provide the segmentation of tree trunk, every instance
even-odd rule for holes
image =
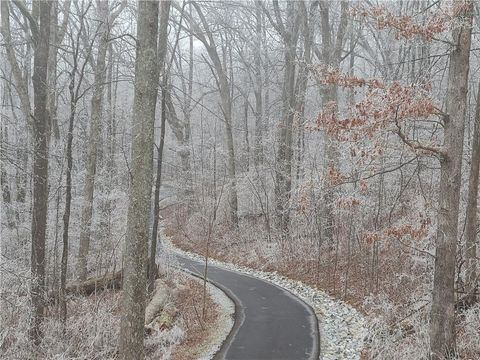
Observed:
[[[170,7],[171,1],[163,1],[161,4],[160,17],[159,40],[158,39],[159,55],[159,60],[161,72],[163,76],[161,94],[161,129],[160,142],[157,151],[157,161],[154,200],[154,205],[153,220],[149,262],[148,271],[148,289],[150,293],[153,292],[155,286],[156,268],[156,264],[155,262],[156,256],[158,225],[159,221],[159,211],[160,193],[162,172],[163,152],[165,140],[166,122],[166,100],[167,82],[168,74],[166,74],[165,65],[165,57],[167,48],[168,32],[168,24]]]
[[[166,89],[162,87],[161,116],[161,136],[159,145],[157,148],[157,159],[155,188],[154,199],[154,205],[153,220],[150,253],[149,264],[148,269],[149,273],[148,274],[149,278],[148,289],[150,293],[154,290],[156,271],[156,265],[155,260],[156,256],[157,240],[160,206],[159,208],[162,169],[163,151],[165,140],[166,111],[165,104],[165,97]],[[162,86],[166,86],[165,81]]]
[[[156,104],[159,72],[157,54],[157,42],[159,2],[155,1],[138,1],[137,43],[135,67],[135,84],[132,134],[131,173],[132,177],[129,195],[129,202],[127,226],[127,234],[125,242],[124,253],[123,307],[120,331],[119,359],[127,360],[144,359],[143,343],[144,329],[146,282],[147,278],[146,269],[149,232],[149,216],[151,209],[153,154],[155,111]]]
[[[34,313],[31,328],[31,335],[36,345],[41,342],[43,335],[41,328],[46,309],[45,298],[45,246],[48,198],[48,122],[49,124],[47,105],[47,69],[49,48],[50,14],[51,2],[45,1],[39,1],[39,15],[37,28],[32,28],[35,49],[34,54],[34,69],[33,78],[34,100],[33,135],[33,199],[31,236],[32,234],[31,271],[32,275],[31,296]]]
[[[61,24],[58,24],[58,12],[59,2],[53,2],[51,10],[51,20],[50,37],[52,46],[50,48],[49,52],[48,75],[48,84],[49,88],[48,99],[48,106],[50,118],[49,129],[50,132],[49,137],[53,131],[53,133],[56,140],[60,138],[59,128],[57,116],[57,67],[58,60],[57,59],[58,50],[63,41],[69,19],[71,0],[64,1],[63,10],[63,19]]]
[[[70,111],[67,138],[66,158],[67,162],[65,186],[65,206],[63,218],[62,254],[61,261],[60,285],[59,296],[60,314],[63,325],[64,332],[66,328],[67,311],[66,294],[66,281],[68,265],[69,228],[71,211],[72,189],[72,171],[73,163],[72,148],[74,124],[78,99],[78,94],[84,75],[84,66],[82,69],[79,80],[78,85],[76,85],[76,77],[78,66],[79,42],[83,27],[81,26],[77,36],[76,43],[72,38],[73,56],[73,65],[70,74],[69,92],[70,98]]]
[[[314,3],[308,12],[304,2],[299,2],[300,9],[303,19],[303,26],[304,48],[303,61],[301,61],[296,86],[297,97],[296,95],[295,115],[297,119],[296,123],[297,131],[297,162],[296,166],[297,170],[297,174],[296,178],[297,182],[303,177],[304,135],[304,119],[306,96],[308,81],[308,67],[311,63],[311,58],[312,38],[314,37],[313,14],[316,4]]]
[[[15,84],[15,89],[20,99],[21,110],[27,123],[30,124],[31,108],[30,99],[28,91],[28,74],[23,74],[15,54],[14,46],[12,42],[11,35],[12,34],[10,26],[10,8],[8,1],[0,1],[1,11],[1,31],[5,48],[7,57],[11,70]]]
[[[436,254],[434,272],[433,295],[430,322],[430,342],[432,359],[436,360],[453,357],[456,350],[455,327],[455,291],[454,282],[455,276],[456,246],[458,238],[458,224],[459,202],[461,183],[461,171],[463,151],[465,117],[467,98],[470,47],[471,43],[471,30],[472,10],[471,6],[467,13],[467,20],[453,30],[453,41],[455,45],[451,51],[446,99],[446,117],[444,123],[444,154],[441,159],[438,222],[436,241]]]
[[[59,140],[59,132],[58,123],[56,118],[57,114],[56,94],[57,60],[57,33],[58,11],[58,2],[52,2],[51,12],[50,35],[51,43],[55,45],[50,47],[49,51],[48,72],[48,109],[50,117],[49,128],[49,141],[52,131],[53,131],[55,139]]]
[[[466,217],[465,242],[465,252],[466,274],[465,279],[467,298],[467,303],[472,304],[476,302],[477,298],[476,292],[478,288],[477,260],[476,256],[477,250],[476,240],[477,230],[477,203],[479,183],[480,163],[480,84],[479,84],[477,96],[474,130],[472,145],[472,155],[470,169],[468,192],[467,200]]]
[[[292,132],[294,116],[295,102],[295,75],[296,53],[297,44],[299,29],[300,17],[296,8],[298,5],[293,2],[287,2],[287,29],[282,25],[284,31],[282,35],[285,49],[285,69],[282,92],[282,119],[277,134],[277,144],[275,186],[275,195],[277,226],[284,236],[288,236],[290,219],[289,206],[291,191],[291,172],[293,152],[292,143]]]
[[[321,59],[326,66],[338,67],[340,63],[343,46],[343,41],[347,25],[347,14],[348,6],[346,2],[342,0],[341,7],[341,18],[335,41],[332,39],[333,31],[333,27],[329,19],[330,7],[332,3],[324,2],[320,2],[321,29],[322,39],[322,48]],[[325,183],[324,199],[325,207],[325,213],[324,217],[325,221],[324,231],[326,239],[329,244],[333,244],[334,222],[334,198],[335,196],[334,189]],[[327,174],[328,169],[337,165],[339,156],[336,141],[325,134],[324,154],[324,174]],[[323,106],[331,102],[338,104],[338,88],[336,84],[332,84],[321,90],[321,95]]]
[[[61,318],[64,328],[66,324],[67,310],[65,295],[66,281],[66,277],[68,262],[68,246],[69,228],[72,192],[72,153],[73,131],[76,107],[76,102],[74,90],[75,86],[76,64],[76,59],[74,59],[74,65],[70,75],[71,78],[69,86],[70,98],[70,109],[69,124],[67,136],[67,142],[66,157],[67,163],[65,187],[66,192],[65,199],[65,206],[63,218],[63,244],[61,262],[60,287],[60,304]]]
[[[98,7],[98,19],[100,22],[98,51],[95,68],[93,94],[91,102],[91,116],[87,155],[86,171],[81,222],[80,240],[78,256],[78,269],[77,269],[79,280],[85,280],[88,272],[88,257],[90,245],[91,220],[92,218],[95,175],[97,164],[98,147],[100,143],[101,127],[101,123],[103,108],[103,100],[104,86],[106,75],[106,58],[108,47],[108,39],[111,25],[108,20],[109,10],[108,1],[97,1]]]
[[[7,57],[14,82],[16,92],[20,100],[21,111],[27,125],[31,125],[31,106],[28,88],[29,74],[29,70],[26,70],[24,74],[17,60],[11,37],[10,20],[10,10],[8,1],[0,1],[0,5],[1,25],[0,29],[3,39]],[[18,162],[20,166],[16,171],[16,201],[19,203],[25,203],[28,181],[26,171],[28,160],[28,152],[19,145],[17,152]],[[27,49],[27,54],[29,53]]]
[[[260,1],[255,1],[256,17],[256,33],[254,55],[255,77],[255,87],[254,91],[255,99],[255,119],[254,156],[254,163],[256,167],[263,162],[263,85],[261,52],[262,46],[262,9]]]

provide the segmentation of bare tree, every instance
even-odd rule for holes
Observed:
[[[261,2],[258,0],[255,3],[255,29],[256,33],[255,40],[254,59],[255,73],[255,87],[254,91],[255,99],[255,126],[254,149],[254,162],[257,166],[263,162],[263,130],[264,126],[263,119],[264,106],[263,95],[262,55],[262,41],[264,22]]]
[[[61,267],[59,296],[60,314],[63,325],[65,331],[67,316],[66,283],[67,278],[69,247],[69,229],[71,213],[72,187],[73,152],[72,148],[74,133],[74,124],[76,119],[77,109],[77,104],[85,92],[80,92],[82,83],[84,78],[85,70],[93,44],[93,40],[87,50],[87,56],[82,65],[79,64],[80,42],[84,24],[82,20],[76,36],[69,33],[72,50],[72,59],[73,61],[72,68],[69,74],[70,81],[68,86],[70,99],[70,110],[68,126],[66,150],[65,156],[67,163],[65,183],[65,207],[63,217],[63,226]],[[81,15],[84,18],[90,6],[89,7],[88,5]]]
[[[330,19],[330,9],[333,3],[321,1],[320,6],[321,30],[322,46],[321,51],[316,50],[317,56],[325,65],[337,68],[340,64],[344,42],[345,34],[347,26],[348,1],[341,1],[341,15],[340,22],[334,39],[334,27]],[[334,220],[333,209],[334,211],[334,189],[326,185],[327,187],[324,193],[325,211],[324,220],[325,218],[325,229],[324,231],[326,239],[329,244],[333,244]],[[338,149],[334,139],[330,138],[325,134],[324,156],[325,170],[325,174],[328,168],[335,167],[338,160]],[[338,87],[334,84],[321,88],[321,95],[324,106],[332,101],[338,108]]]
[[[204,45],[213,64],[211,68],[213,74],[220,94],[222,112],[225,124],[225,131],[227,151],[227,169],[229,177],[228,197],[230,221],[235,227],[238,223],[238,202],[236,180],[236,175],[235,154],[233,137],[232,98],[231,85],[227,73],[226,65],[221,59],[217,49],[217,45],[212,32],[201,8],[196,1],[192,3],[200,19],[200,25],[192,16],[186,16],[192,28],[193,34]]]
[[[48,75],[48,83],[49,91],[48,95],[50,119],[49,130],[51,134],[53,130],[54,137],[58,140],[60,136],[57,114],[57,96],[58,98],[57,84],[58,50],[63,41],[67,29],[67,25],[69,21],[71,0],[65,0],[62,11],[63,15],[62,23],[58,25],[59,2],[56,1],[52,3],[51,14],[51,28],[50,30],[51,44],[49,52]]]
[[[123,307],[120,331],[119,358],[125,360],[144,359],[143,343],[145,312],[146,282],[147,278],[146,267],[148,251],[149,227],[149,217],[145,214],[150,214],[153,176],[153,155],[155,111],[156,105],[159,73],[157,47],[159,1],[139,1],[137,6],[138,18],[136,42],[137,40],[135,67],[135,88],[132,131],[133,140],[131,154],[132,166],[127,226],[127,233],[124,250],[124,263],[123,294],[122,301]]]
[[[464,135],[467,100],[469,65],[471,41],[471,26],[473,15],[473,7],[470,1],[468,8],[464,14],[466,20],[452,30],[453,45],[451,50],[446,100],[446,114],[444,118],[444,149],[441,158],[438,223],[436,239],[436,247],[432,305],[430,319],[430,342],[432,359],[436,360],[453,357],[456,352],[455,321],[455,285],[456,253],[458,237],[458,222]]]
[[[95,175],[97,165],[98,147],[100,143],[101,127],[101,121],[103,114],[103,103],[106,74],[106,59],[111,28],[118,16],[126,5],[126,2],[122,2],[119,8],[113,13],[109,14],[109,5],[107,0],[97,0],[97,19],[100,23],[98,31],[98,51],[96,59],[93,92],[91,103],[91,112],[90,129],[87,154],[87,166],[85,180],[84,195],[82,213],[82,221],[80,237],[80,243],[77,261],[78,265],[77,271],[79,279],[83,280],[87,277],[88,267],[88,256],[90,245],[90,240],[91,224],[93,209],[93,202]]]
[[[275,199],[277,226],[285,236],[289,233],[290,213],[289,207],[291,193],[292,177],[291,178],[293,150],[292,146],[293,132],[293,125],[296,99],[295,86],[297,43],[298,41],[301,23],[301,13],[299,10],[299,5],[295,2],[287,2],[285,15],[286,21],[282,20],[281,10],[278,1],[273,1],[274,15],[276,20],[273,20],[269,12],[265,11],[271,23],[275,28],[283,40],[284,51],[285,67],[282,90],[282,118],[278,128],[276,139],[277,145],[275,177]]]
[[[158,45],[159,51],[158,59],[160,72],[163,77],[161,91],[161,128],[160,141],[157,147],[157,157],[156,174],[154,198],[154,203],[153,220],[150,252],[148,272],[149,281],[148,282],[149,292],[153,292],[156,273],[156,262],[155,264],[156,254],[157,238],[159,218],[160,193],[162,173],[163,151],[165,142],[166,120],[166,101],[167,83],[168,75],[165,68],[165,59],[167,47],[168,33],[168,24],[171,1],[162,1],[160,8],[160,21]]]
[[[24,16],[28,19],[34,47],[34,70],[33,74],[34,104],[34,112],[32,117],[33,139],[33,197],[31,233],[32,239],[31,262],[32,281],[31,294],[33,309],[33,319],[31,329],[31,336],[35,343],[39,344],[43,338],[42,324],[46,309],[45,296],[45,246],[47,219],[48,193],[48,128],[49,124],[48,109],[48,101],[47,73],[49,49],[51,2],[40,1],[33,4],[33,8],[38,7],[38,16],[36,20],[22,2],[14,2]],[[7,6],[3,6],[2,11],[7,10],[5,16],[9,16]]]

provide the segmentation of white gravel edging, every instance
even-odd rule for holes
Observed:
[[[367,334],[367,321],[358,311],[343,301],[335,299],[324,292],[315,289],[298,281],[291,280],[275,272],[265,272],[211,259],[208,260],[210,264],[249,275],[268,281],[293,293],[312,307],[317,315],[320,331],[320,359],[327,360],[358,360],[364,345],[364,339]],[[186,257],[199,261],[204,261],[204,258],[196,254],[184,251],[174,246],[169,237],[165,236],[163,226],[160,230],[161,234],[161,238],[165,247]]]

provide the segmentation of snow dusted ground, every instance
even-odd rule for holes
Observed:
[[[208,360],[213,359],[214,355],[219,351],[223,343],[233,327],[235,307],[231,299],[221,290],[215,286],[207,282],[207,290],[217,306],[218,318],[216,322],[214,331],[212,331],[207,341],[202,349],[202,354],[199,360]],[[194,276],[193,278],[199,282],[203,282],[203,280]]]
[[[349,305],[342,301],[335,299],[323,292],[315,289],[298,281],[291,280],[275,272],[268,272],[260,271],[219,261],[213,259],[209,259],[210,264],[230,270],[254,276],[261,279],[268,281],[289,291],[300,298],[313,308],[318,318],[320,330],[320,359],[327,360],[358,360],[364,345],[364,339],[367,334],[367,323],[364,317],[359,312]],[[163,228],[161,228],[161,238],[166,249],[176,252],[191,259],[203,261],[205,259],[197,254],[186,252],[177,248],[173,245],[170,239],[164,233]]]

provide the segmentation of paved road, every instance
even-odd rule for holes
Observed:
[[[319,343],[318,326],[316,317],[312,310],[299,299],[288,292],[268,282],[217,267],[209,266],[207,278],[216,285],[226,292],[236,303],[236,317],[234,326],[221,351],[217,354],[216,359],[239,360],[289,360],[318,359]],[[204,265],[189,259],[178,257],[181,266],[194,273],[203,274]]]

